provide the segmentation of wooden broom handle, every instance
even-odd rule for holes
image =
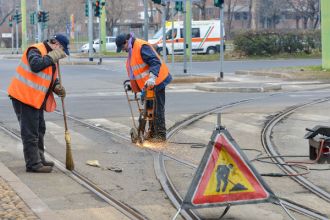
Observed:
[[[66,114],[64,101],[64,97],[61,97],[62,107],[63,115],[64,119],[65,131],[68,131],[67,120]],[[57,66],[59,81],[60,85],[62,86],[62,80],[61,75],[59,62],[57,62]]]

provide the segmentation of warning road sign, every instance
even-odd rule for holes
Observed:
[[[213,138],[210,142],[187,193],[182,207],[191,208],[218,206],[226,206],[229,204],[238,204],[264,202],[270,199],[273,194],[269,188],[264,182],[254,168],[249,162],[247,158],[230,135],[228,130],[215,130],[212,136]]]

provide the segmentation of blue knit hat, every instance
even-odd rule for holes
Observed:
[[[69,39],[64,35],[60,34],[55,34],[53,37],[53,39],[57,40],[63,47],[64,48],[64,52],[68,55],[70,54],[69,51],[69,46],[68,48],[69,43]]]

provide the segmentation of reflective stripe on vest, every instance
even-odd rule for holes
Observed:
[[[25,70],[25,71],[30,72],[37,75],[42,78],[46,80],[49,80],[50,81],[52,77],[51,75],[46,74],[42,72],[37,72],[39,73],[34,72],[29,68],[31,67],[25,64],[21,61],[19,65],[21,67]]]
[[[132,66],[131,67],[133,71],[134,71],[141,68],[141,69],[147,66],[147,64],[145,63],[141,64],[139,64]]]
[[[32,47],[38,49],[42,57],[47,55],[47,51],[46,47],[43,43],[40,43],[33,45],[26,50],[25,50],[22,56],[20,64],[17,66],[16,70],[17,74],[13,78],[8,88],[8,94],[12,97],[24,103],[37,109],[41,108],[45,101],[45,111],[54,111],[56,106],[52,91],[49,91],[50,86],[51,86],[57,77],[57,68],[53,75],[53,67],[49,66],[41,71],[36,73],[31,70],[27,57],[28,50]],[[45,100],[46,96],[47,98],[46,103]]]
[[[49,89],[41,85],[36,84],[20,75],[20,74],[17,73],[16,76],[17,79],[23,83],[31,87],[44,93],[47,93],[48,90]]]
[[[158,75],[156,79],[156,85],[158,85],[164,81],[167,77],[169,73],[169,71],[166,65],[158,55],[157,53],[149,43],[145,41],[140,39],[136,39],[133,46],[132,51],[132,55],[130,60],[127,60],[126,67],[129,79],[137,81],[136,82],[141,91],[143,89],[144,85],[147,80],[149,76],[149,65],[144,62],[141,55],[141,50],[143,45],[149,45],[152,49],[160,61],[161,63],[160,69]],[[129,72],[129,68],[131,68],[133,72],[134,76],[134,78],[130,77]]]

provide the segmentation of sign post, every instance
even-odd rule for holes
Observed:
[[[326,69],[330,69],[330,1],[328,0],[321,0],[321,21],[322,43],[322,68]]]

